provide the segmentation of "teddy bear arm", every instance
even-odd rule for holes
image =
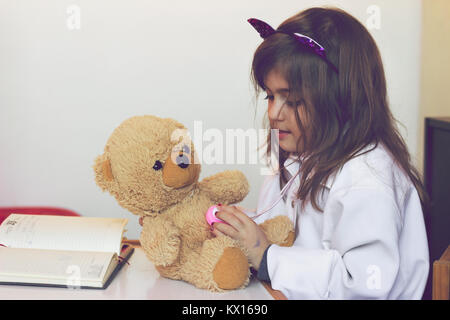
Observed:
[[[207,194],[212,201],[218,203],[230,204],[237,203],[243,200],[249,191],[249,184],[244,174],[237,170],[227,170],[203,179],[199,184],[200,189]]]
[[[267,238],[271,243],[276,244],[280,246],[288,246],[286,247],[292,246],[295,239],[295,234],[293,224],[290,219],[286,216],[281,215],[274,218],[267,220],[259,225],[263,230]]]
[[[149,259],[157,266],[167,266],[173,264],[176,260],[179,254],[181,238],[179,230],[172,221],[157,217],[155,218],[144,218],[143,223],[143,229],[140,236],[141,245]]]

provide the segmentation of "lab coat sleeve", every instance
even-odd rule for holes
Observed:
[[[387,299],[396,279],[399,268],[399,253],[398,242],[401,229],[401,218],[397,205],[388,191],[372,188],[354,188],[330,193],[323,212],[324,216],[323,233],[322,241],[323,249],[310,249],[298,246],[288,247],[283,247],[272,245],[268,251],[268,269],[272,287],[283,292],[290,299]],[[297,223],[301,223],[301,214]]]

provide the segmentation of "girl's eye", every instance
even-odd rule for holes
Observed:
[[[296,102],[287,101],[286,104],[290,107],[295,107],[299,104],[294,103]]]
[[[302,101],[300,100],[298,101],[294,101],[296,102],[290,101],[286,101],[286,104],[290,107],[297,107],[302,104]]]

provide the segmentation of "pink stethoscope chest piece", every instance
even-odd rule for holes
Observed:
[[[216,212],[217,214],[218,209],[216,205],[213,205],[207,210],[206,215],[206,219],[209,225],[211,225],[214,223],[224,223],[224,221],[216,217]]]

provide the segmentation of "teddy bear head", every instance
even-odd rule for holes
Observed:
[[[196,158],[194,147],[184,126],[173,119],[167,118],[160,118],[148,115],[134,117],[126,120],[115,129],[108,140],[103,154],[97,157],[94,164],[95,178],[96,183],[101,189],[114,195],[120,205],[135,214],[143,216],[155,216],[163,210],[185,198],[192,190],[198,181],[200,170],[200,165]]]

